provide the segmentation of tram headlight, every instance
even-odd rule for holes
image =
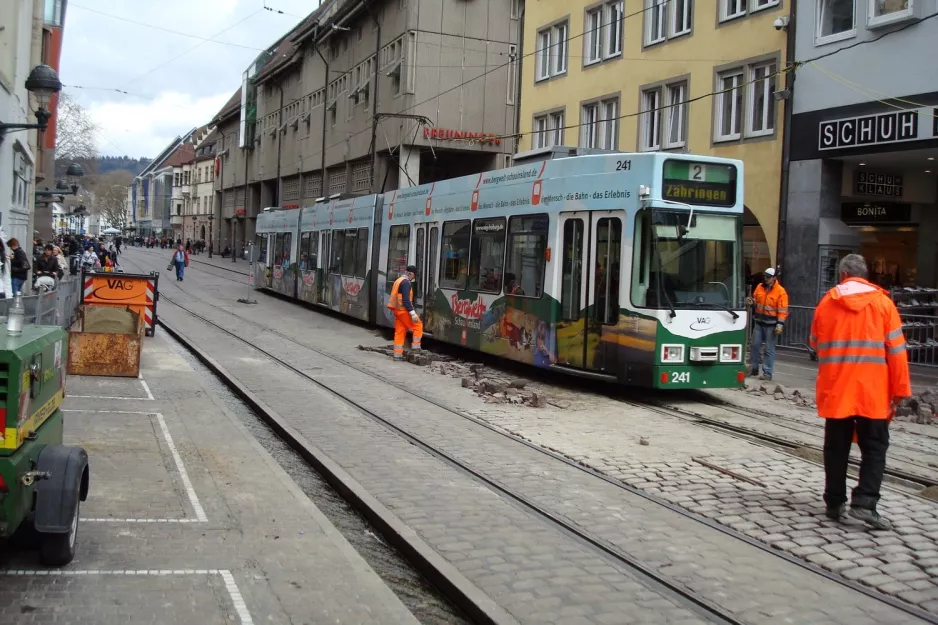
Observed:
[[[742,361],[742,345],[721,345],[720,354],[720,362],[737,363]]]
[[[661,354],[661,359],[662,363],[683,363],[685,359],[685,349],[684,345],[670,344],[662,345]]]

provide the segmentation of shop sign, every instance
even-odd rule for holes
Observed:
[[[470,140],[488,144],[501,145],[501,138],[494,134],[432,127],[424,127],[423,138],[445,140]]]
[[[282,204],[281,207],[283,209],[296,209],[300,208],[300,205],[296,203],[293,203],[289,204]]]
[[[857,224],[884,223],[907,222],[911,221],[911,204],[886,202],[872,203],[851,202],[842,204],[841,216],[842,222]]]
[[[247,211],[243,208],[238,208],[233,212],[238,216],[244,216],[246,212]]]
[[[854,190],[856,195],[868,195],[883,196],[901,198],[903,189],[903,176],[895,174],[887,174],[868,171],[855,171],[855,183]]]
[[[825,121],[819,122],[819,151],[859,147],[938,138],[938,108],[930,107],[914,109]]]

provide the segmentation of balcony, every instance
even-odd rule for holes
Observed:
[[[183,215],[172,215],[170,221],[171,225],[174,226],[179,226],[183,225],[183,221],[184,217]]]

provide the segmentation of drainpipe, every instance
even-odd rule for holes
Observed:
[[[782,142],[782,163],[780,183],[779,212],[776,259],[776,267],[783,267],[785,260],[786,236],[789,186],[790,182],[790,161],[791,125],[793,110],[795,70],[786,72],[785,79],[785,88],[789,93],[788,98],[784,100],[784,124]],[[794,1],[790,3],[790,17],[787,33],[786,56],[786,64],[791,65],[795,60],[796,45],[795,38],[797,23],[796,15],[798,2]]]
[[[326,180],[325,170],[326,156],[326,144],[327,116],[328,110],[326,106],[329,102],[324,98],[323,116],[321,138],[321,187],[320,194],[324,194],[326,190],[325,186]],[[330,65],[325,56],[322,54],[318,39],[318,26],[317,31],[314,35],[314,46],[318,55],[319,55],[325,66],[325,77],[324,92],[327,97],[328,94],[328,87],[330,80]]]
[[[519,18],[519,30],[518,45],[516,50],[517,64],[516,87],[516,92],[514,100],[515,116],[515,140],[514,149],[516,155],[519,152],[520,140],[520,129],[521,111],[520,100],[522,85],[522,73],[524,53],[523,42],[524,33],[525,13],[524,4],[522,1]]]
[[[285,135],[281,131],[284,121],[284,116],[283,112],[284,104],[284,92],[281,82],[278,86],[280,93],[280,103],[279,114],[277,167],[277,204],[281,203],[282,197],[281,161],[282,155],[282,142]]]
[[[373,118],[372,123],[371,152],[371,174],[370,189],[371,193],[375,193],[377,152],[376,148],[378,121],[379,89],[378,91],[381,42],[381,24],[374,10],[374,5],[372,3],[369,7],[369,12],[376,26],[376,51],[374,59],[374,69],[372,103]]]

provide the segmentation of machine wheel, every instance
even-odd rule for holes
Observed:
[[[62,566],[71,562],[75,556],[79,519],[80,502],[76,499],[74,514],[68,533],[41,534],[41,559],[44,564],[50,566]]]

